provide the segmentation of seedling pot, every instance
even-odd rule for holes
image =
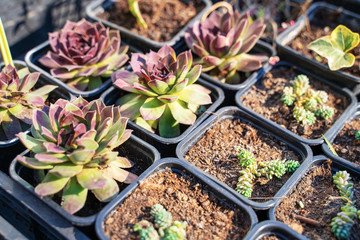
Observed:
[[[275,236],[279,238],[280,239],[302,240],[306,240],[307,238],[301,235],[297,232],[285,224],[281,222],[271,220],[267,220],[259,223],[248,233],[244,239],[245,240],[258,240],[265,236]]]
[[[360,83],[360,78],[345,72],[339,70],[337,71],[331,71],[328,66],[309,58],[302,55],[287,45],[296,38],[299,33],[306,27],[306,18],[303,14],[294,25],[283,32],[279,35],[276,39],[277,50],[279,54],[281,59],[284,60],[299,64],[304,68],[309,69],[316,75],[322,75],[325,71],[328,80],[339,84],[347,87],[351,89]],[[306,12],[311,25],[312,20],[318,12],[335,12],[340,14],[345,17],[348,21],[360,21],[360,15],[349,11],[345,9],[323,2],[319,2],[311,5],[311,6]],[[346,24],[343,18],[341,24]]]
[[[166,138],[162,137],[143,128],[131,121],[128,122],[128,127],[134,130],[134,134],[149,143],[155,146],[159,150],[163,157],[174,156],[172,154],[175,150],[176,144],[180,142],[183,139],[191,132],[213,112],[220,106],[224,99],[224,94],[222,90],[218,87],[199,78],[196,83],[201,85],[212,91],[210,95],[213,103],[206,109],[206,112],[202,113],[197,119],[193,125],[186,127],[184,124],[181,128],[182,133],[178,136],[173,138]],[[116,100],[120,97],[128,93],[113,86],[103,93],[101,97],[106,105],[110,105],[115,104]]]
[[[152,146],[138,138],[132,135],[129,140],[123,143],[117,150],[120,151],[120,155],[123,156],[126,154],[132,156],[137,156],[135,157],[143,162],[134,161],[136,164],[140,164],[144,165],[144,169],[148,168],[152,164],[160,158],[159,152]],[[34,170],[22,166],[15,158],[10,165],[10,175],[13,180],[27,189],[28,192],[35,196],[39,199],[38,195],[34,191],[34,185],[36,181],[34,178],[37,174]],[[97,213],[93,214],[83,214],[83,216],[72,215],[67,212],[58,204],[49,198],[47,197],[40,199],[65,219],[74,225],[79,226],[88,226],[94,224]],[[29,150],[27,150],[22,153],[23,156],[29,154]],[[125,184],[120,186],[120,189],[126,188],[128,186]],[[90,199],[86,200],[89,201]]]
[[[236,107],[225,107],[220,109],[212,116],[199,126],[199,127],[180,142],[176,149],[176,153],[178,158],[186,162],[184,155],[206,134],[207,130],[211,129],[217,122],[221,122],[227,119],[239,119],[243,122],[250,125],[259,130],[268,134],[288,146],[290,150],[294,151],[299,157],[301,164],[299,168],[293,173],[288,180],[271,199],[265,202],[257,202],[244,197],[229,186],[208,173],[194,166],[195,170],[196,169],[220,187],[228,191],[236,198],[257,210],[265,210],[270,208],[276,203],[276,199],[283,197],[286,190],[297,177],[295,177],[301,173],[301,169],[305,162],[311,161],[313,155],[309,146],[299,142],[290,135],[281,127],[269,125],[268,123],[257,117],[249,114]]]
[[[265,117],[244,105],[245,104],[241,101],[241,97],[249,92],[254,85],[261,84],[263,80],[264,75],[269,72],[273,69],[284,66],[292,68],[291,67],[295,66],[297,71],[302,74],[304,74],[331,87],[334,90],[344,96],[346,96],[349,101],[349,104],[342,114],[324,134],[324,136],[328,139],[337,131],[348,117],[353,111],[356,106],[357,101],[353,93],[348,89],[344,87],[341,87],[331,82],[327,81],[327,78],[321,77],[309,70],[306,70],[299,65],[287,62],[280,62],[273,66],[267,68],[262,74],[258,76],[257,80],[250,85],[243,89],[238,91],[235,98],[236,102],[240,109],[260,119],[266,123],[271,126],[276,126],[280,127],[280,125]],[[285,132],[297,141],[313,146],[322,144],[324,141],[322,137],[314,139],[307,139],[296,134],[285,128],[281,127],[283,130]]]
[[[349,173],[352,178],[358,178],[360,177],[360,173],[359,169],[355,169],[350,165],[346,163],[342,162],[338,162],[338,161],[332,158],[330,158],[331,162],[328,161],[328,157],[323,155],[318,155],[313,158],[313,161],[309,162],[306,163],[304,170],[301,175],[297,176],[297,178],[294,182],[290,187],[286,189],[284,197],[289,197],[289,195],[293,193],[296,189],[295,187],[307,176],[312,169],[318,166],[329,164],[331,164],[331,168],[332,174],[334,174],[338,171],[342,171],[345,170]],[[283,200],[281,200],[276,203],[276,205],[269,209],[269,213],[268,211],[270,221],[271,220],[277,220],[276,217],[275,212]],[[333,184],[334,189],[336,188],[335,184]],[[344,201],[341,206],[345,205]],[[304,235],[303,239],[307,239]],[[309,194],[308,197],[309,197],[313,196]],[[290,215],[290,210],[289,213]]]
[[[206,186],[206,192],[211,192],[214,197],[220,200],[225,204],[229,206],[230,204],[237,207],[233,211],[240,209],[246,216],[246,220],[245,220],[248,224],[249,228],[251,228],[256,224],[258,220],[254,211],[249,207],[244,204],[236,198],[233,197],[230,193],[223,189],[203,175],[202,173],[198,171],[191,165],[186,162],[180,160],[175,158],[166,158],[160,160],[155,163],[148,169],[134,182],[124,191],[110,204],[105,207],[99,214],[96,220],[96,232],[99,238],[103,240],[109,239],[105,234],[103,228],[103,224],[108,215],[118,206],[122,205],[128,196],[129,196],[139,187],[139,182],[146,181],[147,178],[153,174],[163,171],[167,168],[171,169],[172,173],[180,174],[181,176],[185,175],[192,176],[202,185],[201,189]]]
[[[122,38],[125,42],[147,52],[150,49],[157,50],[166,45],[170,46],[175,50],[184,43],[183,37],[186,30],[188,26],[192,25],[193,22],[201,17],[208,9],[211,5],[211,0],[202,0],[202,3],[206,5],[203,10],[200,12],[187,23],[173,38],[167,41],[161,42],[155,41],[150,39],[134,33],[128,29],[122,26],[118,25],[114,23],[101,18],[96,15],[103,12],[117,1],[109,0],[98,0],[90,4],[86,9],[86,13],[88,18],[92,20],[102,22],[106,26],[108,26],[114,29],[120,30]],[[188,1],[182,1],[185,2],[190,2]]]

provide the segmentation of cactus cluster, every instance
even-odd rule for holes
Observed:
[[[235,148],[240,152],[238,153],[239,165],[244,168],[239,172],[240,176],[235,190],[247,198],[251,197],[253,189],[253,179],[256,177],[266,176],[268,179],[272,179],[274,175],[275,176],[280,179],[286,172],[290,173],[295,171],[300,165],[299,161],[291,160],[287,160],[279,161],[281,160],[263,161],[257,162],[254,156],[247,150],[243,150],[239,147]]]
[[[140,240],[182,240],[186,238],[186,230],[187,222],[174,221],[172,225],[172,217],[171,213],[166,210],[161,204],[156,204],[151,208],[150,215],[153,217],[155,225],[147,220],[143,220],[138,223],[134,225],[134,231],[139,232]]]
[[[328,106],[323,105],[328,101],[328,96],[326,92],[322,91],[315,91],[310,89],[309,78],[305,75],[299,75],[295,77],[293,82],[292,87],[285,87],[282,95],[281,100],[285,105],[289,106],[293,106],[293,115],[297,122],[301,124],[305,124],[310,125],[314,123],[317,117],[324,119],[328,119],[332,117],[334,113],[334,109]]]
[[[340,192],[340,197],[345,197],[344,201],[348,203],[345,206],[341,207],[341,212],[338,213],[337,216],[332,219],[331,224],[331,229],[334,235],[338,239],[348,239],[352,227],[357,216],[360,221],[360,210],[356,211],[355,202],[351,199],[353,199],[353,183],[350,182],[351,178],[349,173],[346,171],[338,171],[333,177],[333,181]]]

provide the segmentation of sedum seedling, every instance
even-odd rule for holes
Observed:
[[[9,64],[3,68],[0,74],[0,127],[3,131],[7,139],[11,139],[15,137],[16,134],[22,131],[22,125],[25,124],[31,125],[33,112],[36,109],[42,109],[44,106],[49,93],[58,87],[51,85],[47,85],[32,91],[31,91],[37,82],[39,77],[40,73],[30,73],[28,69],[24,68],[17,70]]]
[[[261,65],[269,59],[266,55],[250,54],[249,52],[255,45],[263,33],[266,27],[262,18],[254,21],[251,19],[249,11],[241,15],[238,11],[233,12],[232,7],[228,2],[221,2],[213,6],[210,12],[218,7],[224,7],[228,10],[223,13],[214,10],[205,20],[203,16],[202,21],[196,21],[193,26],[186,31],[185,38],[188,47],[200,58],[198,62],[203,66],[203,72],[213,71],[209,74],[220,76],[220,81],[233,84],[240,83],[241,81],[238,71],[245,72],[255,71],[263,66]]]
[[[118,71],[112,75],[112,79],[115,86],[130,93],[121,97],[117,102],[120,106],[121,113],[125,116],[135,121],[135,123],[152,132],[158,128],[161,137],[171,138],[180,135],[180,124],[191,125],[195,123],[197,111],[201,105],[207,105],[211,103],[210,91],[198,84],[194,84],[199,78],[201,71],[201,65],[192,66],[192,56],[191,51],[185,51],[176,57],[175,51],[170,47],[166,45],[157,52],[151,51],[145,55],[138,53],[132,54],[130,64],[132,68],[133,72],[122,70]]]
[[[354,65],[356,57],[349,52],[359,45],[360,41],[359,34],[353,32],[344,25],[339,25],[332,31],[331,35],[322,37],[310,43],[307,47],[328,60],[328,64],[329,68],[333,71],[338,70],[342,68],[346,68],[351,67]]]
[[[49,42],[52,50],[38,60],[41,64],[49,68],[52,76],[66,82],[69,86],[82,91],[96,89],[102,85],[102,77],[108,77],[127,62],[129,58],[127,54],[128,46],[124,46],[120,47],[121,41],[119,30],[110,30],[106,28],[99,22],[91,23],[83,19],[78,22],[74,22],[68,21],[60,31],[54,32],[49,34]]]
[[[323,119],[328,119],[332,117],[334,113],[334,109],[328,106],[323,105],[328,101],[328,96],[326,92],[322,91],[315,91],[310,88],[309,80],[306,75],[299,75],[295,77],[295,78],[291,87],[285,87],[282,95],[281,100],[285,105],[289,106],[293,106],[293,115],[297,122],[301,124],[306,124],[311,125],[316,121],[316,117],[319,117]]]
[[[34,110],[33,115],[33,124],[31,128],[32,137],[24,133],[20,133],[17,135],[26,148],[31,150],[31,156],[24,156],[18,155],[16,159],[22,164],[29,168],[46,170],[45,178],[35,187],[35,191],[40,197],[49,196],[62,191],[62,207],[71,214],[77,213],[84,205],[89,191],[93,193],[97,199],[103,202],[111,200],[119,191],[117,182],[131,183],[138,177],[125,169],[134,166],[128,159],[118,156],[118,151],[113,151],[130,137],[131,130],[126,130],[127,118],[121,117],[119,107],[105,106],[100,99],[88,102],[80,97],[70,101],[59,99],[55,104],[51,104],[49,111]]]

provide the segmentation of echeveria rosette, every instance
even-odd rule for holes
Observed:
[[[202,66],[198,65],[192,67],[192,55],[190,50],[182,53],[177,56],[172,48],[166,45],[157,52],[151,51],[145,55],[138,53],[132,54],[130,64],[134,72],[119,70],[111,76],[115,86],[130,93],[120,98],[117,102],[120,106],[121,114],[135,121],[136,123],[152,132],[158,128],[160,136],[168,138],[175,137],[180,134],[180,128],[179,124],[192,125],[195,121],[197,117],[196,112],[200,105],[206,105],[211,103],[210,91],[204,87],[198,84],[194,84],[200,75]]]
[[[51,85],[47,85],[32,91],[31,91],[37,82],[40,74],[36,72],[32,73],[29,72],[28,68],[24,68],[17,70],[9,64],[2,69],[0,76],[0,127],[5,134],[6,138],[10,139],[14,138],[16,134],[22,131],[22,125],[32,125],[32,114],[34,109],[39,109],[43,108],[49,93],[58,87]]]
[[[47,112],[36,109],[33,114],[33,124],[31,129],[32,137],[20,132],[17,136],[26,147],[32,151],[30,157],[18,155],[17,160],[25,166],[35,169],[42,169],[48,172],[40,184],[35,187],[35,192],[41,197],[55,194],[62,191],[62,207],[72,215],[84,206],[89,189],[101,201],[108,201],[118,193],[119,189],[117,182],[131,183],[138,177],[122,168],[131,168],[133,165],[128,159],[118,156],[118,152],[113,150],[127,140],[131,134],[131,130],[126,129],[128,118],[121,117],[119,107],[105,106],[100,99],[88,102],[80,97],[71,101],[61,99],[51,105]]]
[[[101,77],[109,77],[113,72],[117,70],[127,62],[129,58],[127,54],[128,46],[124,46],[120,47],[121,43],[120,32],[117,30],[110,30],[106,28],[99,22],[91,23],[83,19],[77,23],[68,21],[60,31],[49,34],[49,42],[52,50],[47,52],[47,54],[38,60],[41,64],[49,68],[52,76],[66,82],[69,86],[82,91],[96,89],[102,85]]]
[[[216,75],[220,77],[220,81],[232,84],[240,83],[241,81],[238,71],[245,72],[249,72],[254,71],[262,67],[262,64],[268,60],[268,56],[247,53],[252,49],[263,33],[266,27],[262,18],[254,21],[250,18],[249,12],[245,13],[242,16],[238,11],[221,13],[217,11],[213,11],[203,22],[197,20],[192,27],[188,28],[185,34],[185,39],[188,46],[200,59],[198,61],[203,67],[203,72],[212,71],[211,75]]]

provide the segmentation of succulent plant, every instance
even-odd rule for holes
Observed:
[[[17,135],[26,148],[31,149],[31,157],[18,155],[17,160],[27,167],[35,169],[43,169],[47,171],[45,178],[35,188],[35,192],[41,197],[52,195],[62,191],[62,207],[72,215],[84,206],[89,189],[99,201],[108,201],[118,193],[119,189],[117,182],[131,183],[138,177],[122,168],[131,168],[133,164],[128,159],[118,156],[118,151],[113,151],[131,136],[131,130],[126,130],[127,118],[121,117],[119,107],[107,106],[99,99],[89,102],[80,97],[69,101],[61,99],[50,105],[49,111],[34,110],[33,115],[33,124],[31,128],[32,137],[22,132]]]
[[[160,237],[157,231],[154,227],[152,223],[146,220],[142,220],[134,225],[134,230],[135,232],[139,232],[140,239],[143,240],[159,240],[160,238]]]
[[[266,176],[268,180],[269,179],[272,179],[274,175],[275,176],[278,178],[281,178],[286,172],[286,167],[284,163],[284,161],[277,160],[274,160],[270,161],[262,161],[258,163],[258,167],[262,167],[262,168],[257,170],[257,176]]]
[[[52,50],[38,60],[39,62],[46,67],[50,68],[51,75],[65,82],[70,86],[79,90],[92,90],[97,88],[102,85],[101,77],[108,77],[127,62],[128,58],[127,54],[128,46],[124,46],[120,47],[121,41],[119,30],[110,30],[106,28],[99,22],[91,23],[83,19],[76,23],[68,21],[60,31],[49,34],[49,42]]]
[[[360,130],[358,130],[355,135],[355,138],[360,141]]]
[[[22,125],[32,125],[32,114],[35,109],[42,109],[44,106],[49,93],[58,87],[51,85],[47,85],[32,91],[31,90],[37,82],[40,74],[36,72],[31,74],[27,68],[23,68],[17,71],[16,69],[9,64],[3,68],[0,74],[0,127],[3,131],[7,139],[11,139],[15,137],[16,134],[22,131]]]
[[[356,218],[357,212],[355,207],[349,203],[342,207],[341,208],[341,212],[339,212],[335,218],[333,218],[330,224],[331,225],[331,229],[337,239],[348,239],[350,235],[350,231],[354,223],[354,219]]]
[[[299,168],[300,164],[298,161],[292,160],[287,160],[289,161],[285,161],[285,165],[286,171],[287,173],[291,173],[294,172]]]
[[[160,228],[164,229],[170,227],[172,222],[172,216],[170,212],[166,211],[166,210],[163,206],[159,204],[155,204],[152,208],[150,213],[154,219],[154,221],[156,225],[157,228]]]
[[[334,113],[334,109],[328,106],[322,105],[327,102],[328,96],[326,92],[322,91],[316,91],[310,88],[309,80],[306,75],[299,75],[294,78],[293,87],[285,87],[282,95],[281,100],[285,105],[290,106],[294,106],[293,111],[293,115],[297,122],[301,124],[305,124],[310,125],[316,121],[316,117],[319,117],[323,119],[328,119],[332,117]]]
[[[238,182],[235,190],[242,195],[247,198],[251,197],[253,189],[253,185],[252,182],[255,176],[249,168],[247,168],[245,169],[240,171],[240,177],[238,178]]]
[[[333,181],[340,192],[340,196],[348,198],[350,200],[352,200],[353,196],[353,185],[350,181],[351,179],[350,174],[346,171],[339,171],[334,175],[333,176]]]
[[[239,165],[242,167],[246,167],[246,168],[251,166],[252,165],[256,164],[256,160],[252,154],[247,150],[241,150],[239,154],[238,155],[239,161]]]
[[[162,240],[182,240],[186,238],[186,230],[187,222],[174,221],[173,225],[172,225],[168,228],[165,231],[164,238],[163,236]]]
[[[129,9],[131,13],[136,19],[138,24],[142,27],[146,29],[147,27],[147,25],[142,16],[141,13],[140,8],[139,10],[138,0],[128,0]]]
[[[157,52],[151,51],[145,55],[138,53],[132,54],[130,64],[134,72],[123,70],[118,71],[111,76],[115,86],[131,93],[121,97],[117,102],[120,106],[121,113],[125,116],[135,121],[135,123],[152,132],[158,128],[160,136],[169,138],[178,136],[180,133],[180,124],[191,125],[196,121],[196,112],[200,105],[206,105],[211,103],[210,91],[201,85],[195,84],[201,72],[201,65],[192,66],[192,56],[191,51],[186,51],[177,56],[172,48],[166,45]]]
[[[198,62],[203,65],[203,72],[212,71],[210,75],[219,75],[220,81],[233,84],[240,83],[241,81],[238,71],[245,72],[249,72],[254,71],[262,67],[262,64],[268,60],[267,56],[248,53],[254,46],[263,33],[266,26],[262,19],[252,20],[249,12],[245,13],[241,15],[238,11],[233,11],[231,5],[225,2],[221,2],[221,5],[215,5],[224,7],[228,10],[223,13],[214,10],[207,18],[200,21],[196,21],[192,27],[188,28],[185,34],[185,39],[189,48],[200,58]]]

